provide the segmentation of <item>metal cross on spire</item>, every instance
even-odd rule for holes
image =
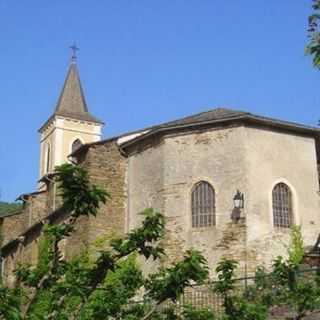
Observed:
[[[70,48],[72,51],[71,61],[74,62],[77,60],[77,51],[79,51],[79,48],[75,45],[77,44],[72,44],[74,45],[70,46]]]

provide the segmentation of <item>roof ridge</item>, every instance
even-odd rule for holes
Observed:
[[[88,108],[83,91],[81,82],[80,77],[76,63],[72,62],[69,67],[58,101],[55,109],[55,113],[63,111],[70,111],[70,110],[81,113],[88,112]],[[64,101],[64,99],[73,98],[76,96],[74,95],[80,95],[76,98],[80,98],[77,104],[72,106],[71,103],[74,101]],[[70,108],[74,107],[74,109]]]
[[[194,119],[198,117],[202,116],[206,114],[215,113],[221,112],[230,113],[230,116],[240,115],[249,115],[250,113],[244,111],[228,108],[219,107],[217,108],[211,109],[194,114],[192,114],[192,115],[180,118],[154,126],[152,127],[155,129],[162,126],[167,125],[173,124],[173,123],[185,121],[190,119]],[[225,115],[224,117],[226,118],[229,116]]]

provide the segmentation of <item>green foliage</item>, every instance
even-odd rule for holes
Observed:
[[[270,286],[274,289],[269,293],[273,295],[273,303],[277,305],[283,305],[288,307],[296,313],[297,319],[301,319],[305,316],[320,308],[320,298],[319,275],[315,273],[308,275],[298,269],[300,265],[292,264],[290,260],[285,260],[279,257],[273,262],[273,269],[270,275]]]
[[[215,317],[212,311],[207,309],[195,309],[194,307],[190,306],[185,306],[182,315],[183,313],[184,320],[214,320],[215,318]]]
[[[22,319],[20,311],[20,309],[22,293],[20,289],[11,289],[3,287],[0,286],[0,319],[13,320],[18,320]]]
[[[216,292],[225,297],[228,296],[229,292],[233,290],[234,290],[235,280],[234,278],[235,274],[235,270],[237,269],[238,265],[239,264],[235,261],[224,258],[222,259],[221,259],[217,266],[216,271],[218,276],[218,280],[215,285],[214,288],[215,292]]]
[[[320,10],[320,0],[314,0],[313,2],[313,6],[312,6],[314,11],[309,17],[309,28],[308,30],[309,42],[306,48],[306,53],[312,56],[313,61],[313,65],[317,68],[320,68],[320,34],[319,30]]]
[[[303,238],[301,232],[301,227],[299,226],[292,226],[291,229],[291,241],[290,246],[288,251],[289,257],[289,262],[292,264],[297,266],[301,264],[305,254]]]
[[[48,290],[43,289],[45,290],[40,290],[38,293],[37,299],[32,305],[28,316],[28,320],[38,320],[43,319],[43,315],[47,314],[49,313],[52,299],[52,293]]]
[[[22,311],[17,308],[18,315],[23,319],[35,320],[46,319],[102,319],[149,319],[158,316],[162,319],[190,319],[191,314],[198,319],[204,319],[205,311],[185,310],[184,315],[176,315],[174,310],[160,313],[156,311],[156,306],[168,299],[174,301],[178,300],[185,288],[196,283],[203,283],[208,274],[206,259],[198,252],[193,250],[188,251],[183,260],[168,268],[162,268],[155,274],[145,279],[136,261],[137,256],[147,259],[151,258],[156,260],[162,257],[164,253],[161,243],[165,230],[164,216],[150,208],[142,212],[143,219],[141,226],[131,231],[124,237],[110,241],[106,250],[101,248],[96,254],[94,259],[89,258],[89,253],[85,252],[80,256],[69,261],[64,260],[60,252],[59,245],[60,241],[72,235],[76,221],[81,216],[96,215],[100,204],[105,202],[110,196],[99,187],[90,185],[88,174],[84,169],[68,164],[56,168],[55,178],[62,197],[64,210],[70,213],[70,218],[60,224],[46,224],[43,228],[39,248],[40,257],[37,266],[23,265],[17,266],[16,275],[19,283],[25,292],[26,297]],[[145,301],[141,304],[137,304],[133,301],[139,296]]]
[[[147,296],[157,301],[161,302],[170,299],[174,302],[180,297],[186,287],[191,286],[192,283],[196,283],[201,284],[208,278],[208,271],[207,262],[200,252],[193,250],[188,250],[183,260],[177,263],[173,267],[163,268],[157,273],[150,276],[145,285],[147,292]]]
[[[177,310],[173,307],[168,307],[160,311],[154,312],[151,318],[149,319],[154,320],[182,320],[182,316],[181,318],[177,313]]]
[[[0,201],[0,217],[2,216],[9,215],[18,211],[22,208],[21,204],[16,203],[12,203],[4,202]]]
[[[71,164],[64,164],[55,168],[55,179],[58,184],[58,188],[62,197],[64,209],[76,217],[83,215],[91,215],[96,216],[98,210],[101,202],[105,203],[110,196],[106,191],[97,186],[90,184],[88,173],[85,169]]]
[[[126,238],[121,238],[111,241],[111,247],[116,251],[118,256],[124,256],[136,251],[147,259],[151,256],[153,259],[157,259],[161,257],[164,253],[163,249],[160,245],[154,246],[153,242],[157,241],[163,238],[164,234],[164,230],[165,222],[163,215],[155,211],[151,208],[149,208],[140,213],[144,218],[142,226],[136,229],[131,231]]]
[[[237,320],[241,319],[246,320],[267,320],[267,307],[257,299],[254,300],[250,299],[250,296],[247,291],[243,292],[243,291],[237,289],[236,285],[235,274],[238,264],[236,261],[223,258],[218,264],[216,271],[218,275],[218,281],[214,285],[213,290],[222,296],[224,300],[223,304],[225,309],[225,313],[224,320]]]
[[[143,279],[141,271],[135,260],[135,256],[133,255],[119,264],[115,270],[109,273],[99,288],[91,297],[87,303],[80,316],[80,319],[102,319],[107,319],[112,317],[121,319],[128,311],[126,307],[130,304],[130,300],[134,297],[137,291],[143,284]],[[131,314],[133,311],[137,312],[137,310],[131,310]]]
[[[42,236],[40,237],[38,245],[39,259],[38,257],[37,267],[42,274],[49,270],[48,269],[48,268],[51,257],[50,252],[50,248],[52,247],[53,239],[45,232],[45,228],[44,226],[44,231]]]
[[[69,261],[64,260],[59,249],[60,241],[72,235],[77,219],[83,215],[96,215],[100,204],[108,199],[109,195],[96,186],[91,186],[86,171],[71,165],[64,165],[57,168],[56,180],[59,184],[60,191],[64,202],[63,207],[70,212],[70,218],[58,225],[48,224],[43,227],[43,233],[40,239],[39,250],[40,257],[37,266],[19,265],[16,271],[18,281],[17,289],[0,287],[0,319],[16,320],[20,319],[37,320],[87,320],[91,319],[104,320],[231,320],[266,320],[270,309],[276,306],[285,306],[293,310],[300,319],[320,308],[320,276],[316,272],[306,277],[300,270],[303,254],[303,242],[300,229],[296,227],[292,228],[288,260],[280,257],[274,260],[270,273],[261,267],[257,269],[254,283],[242,289],[235,278],[238,263],[234,260],[222,259],[219,263],[216,270],[218,278],[213,287],[214,292],[222,297],[225,313],[220,317],[205,309],[196,309],[190,306],[181,306],[178,302],[186,288],[204,284],[208,279],[207,260],[197,250],[190,250],[185,253],[183,259],[168,267],[161,267],[145,278],[137,262],[138,258],[144,261],[148,259],[159,260],[165,253],[161,245],[165,232],[165,219],[160,213],[150,208],[142,211],[143,220],[140,227],[130,231],[126,236],[109,241],[109,236],[96,243],[97,252],[93,256],[87,251]],[[163,308],[163,303],[169,304],[169,308]],[[135,303],[138,298],[141,303]],[[104,243],[107,238],[108,246]]]

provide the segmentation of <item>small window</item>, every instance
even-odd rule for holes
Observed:
[[[215,220],[215,192],[212,186],[208,182],[202,181],[197,183],[194,188],[192,192],[192,227],[196,228],[203,227],[209,227],[215,225],[216,221]]]
[[[274,227],[285,228],[289,228],[292,226],[293,222],[292,196],[290,188],[284,183],[278,183],[274,188],[272,192],[273,215],[274,223]]]
[[[73,153],[74,152],[82,146],[82,142],[78,139],[76,139],[72,144],[72,148],[71,152]]]
[[[50,166],[51,158],[51,152],[50,145],[48,142],[46,145],[46,149],[45,166],[45,173],[49,173],[51,168]]]

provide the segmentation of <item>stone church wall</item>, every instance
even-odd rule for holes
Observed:
[[[98,144],[90,147],[86,154],[81,156],[81,160],[80,165],[87,169],[90,176],[91,183],[99,186],[103,188],[110,194],[111,198],[107,200],[107,204],[102,204],[96,217],[82,218],[79,222],[76,231],[71,238],[66,241],[66,255],[69,256],[79,253],[84,246],[91,245],[98,241],[103,242],[102,240],[107,240],[114,236],[120,236],[124,234],[125,229],[126,194],[126,160],[121,154],[115,140],[102,144]]]

